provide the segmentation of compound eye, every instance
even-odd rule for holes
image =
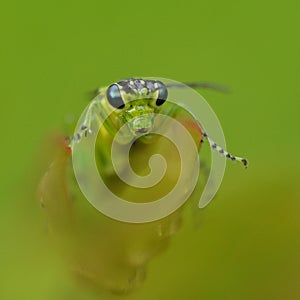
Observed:
[[[117,84],[114,84],[110,86],[109,87],[106,94],[108,102],[115,108],[121,109],[125,107],[125,104],[121,95],[120,89],[119,88]]]
[[[166,87],[162,82],[158,81],[157,82],[158,88],[157,86],[158,92],[158,96],[156,101],[156,105],[159,106],[161,106],[167,99],[168,95],[168,91]]]

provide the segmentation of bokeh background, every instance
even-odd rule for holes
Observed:
[[[299,134],[300,86],[298,81],[300,72],[299,1],[183,1],[114,2],[106,1],[3,1],[0,12],[1,34],[0,60],[1,72],[1,122],[0,255],[0,299],[7,299],[214,299],[300,299],[300,235]],[[63,262],[47,240],[48,232],[37,212],[28,218],[37,203],[33,192],[35,183],[45,167],[40,158],[48,155],[42,145],[49,134],[66,130],[66,120],[78,117],[90,98],[89,92],[99,86],[106,85],[119,79],[136,76],[158,76],[185,82],[203,80],[224,84],[232,88],[232,94],[225,95],[210,91],[202,92],[218,116],[225,132],[228,149],[249,159],[251,165],[246,171],[237,164],[228,164],[225,177],[216,199],[197,216],[197,227],[189,214],[180,230],[173,237],[167,250],[153,258],[147,267],[147,276],[141,287],[126,296],[118,296],[105,292],[96,293],[88,288],[81,288],[70,278]]]

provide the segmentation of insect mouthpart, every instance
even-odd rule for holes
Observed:
[[[152,130],[153,126],[153,121],[154,115],[152,114],[146,114],[135,118],[131,121],[128,122],[129,127],[134,136],[138,136],[149,133]]]
[[[142,129],[138,129],[136,132],[137,134],[141,134],[149,132],[148,131],[148,129],[146,128],[140,128]]]

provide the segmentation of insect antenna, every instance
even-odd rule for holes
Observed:
[[[222,155],[226,158],[231,160],[233,161],[237,161],[242,163],[245,167],[246,168],[248,167],[248,163],[247,159],[240,157],[238,157],[229,153],[221,147],[214,142],[207,134],[204,130],[203,133],[203,135],[209,143],[212,150],[219,152]],[[202,141],[203,143],[203,140]]]
[[[86,94],[84,95],[87,100],[90,101],[92,100],[90,99],[93,99],[100,93],[101,89],[102,88],[95,88],[97,89],[90,90],[84,93]]]
[[[181,83],[175,84],[177,83],[166,84],[166,86],[167,88],[172,87],[184,88],[184,87],[188,86],[195,89],[199,88],[200,89],[207,89],[212,90],[223,93],[230,93],[230,89],[228,87],[214,83],[208,82],[186,82],[188,83],[184,83],[180,84]]]

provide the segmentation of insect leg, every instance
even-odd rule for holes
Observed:
[[[246,168],[248,167],[248,163],[247,159],[233,155],[229,153],[221,147],[214,142],[203,129],[203,135],[205,139],[209,142],[211,148],[216,151],[218,152],[226,158],[231,160],[234,161],[238,161],[242,163],[245,167]]]
[[[98,122],[98,120],[100,107],[100,103],[99,99],[95,98],[96,99],[92,100],[87,109],[85,113],[84,119],[79,131],[75,133],[71,139],[71,142],[80,142],[80,141],[83,137],[87,137],[88,135],[93,133],[91,129],[91,125],[92,121],[96,118]]]

